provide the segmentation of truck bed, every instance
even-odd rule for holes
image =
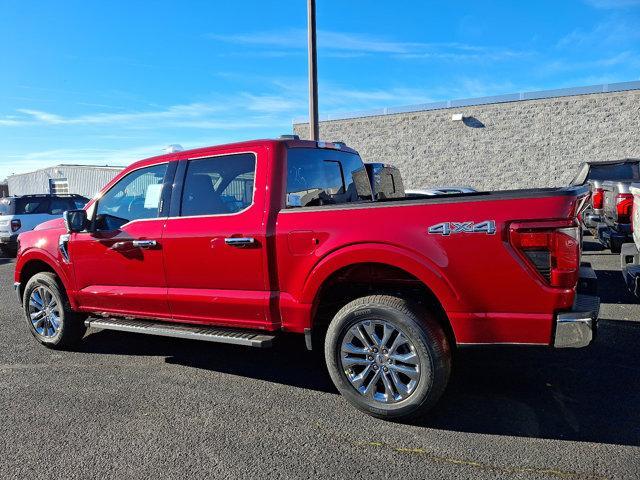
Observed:
[[[475,202],[509,200],[515,200],[560,197],[575,197],[586,196],[589,192],[589,187],[585,185],[551,188],[517,189],[510,190],[488,191],[442,195],[417,198],[390,198],[378,200],[374,202],[354,202],[331,206],[300,207],[295,210],[301,209],[307,211],[332,209],[336,208],[343,209],[354,209],[412,205]]]
[[[588,188],[584,186],[569,187],[470,193],[411,199],[393,199],[382,201],[292,208],[279,211],[277,230],[282,243],[278,244],[278,256],[281,290],[305,301],[314,301],[305,297],[303,290],[311,272],[321,267],[324,258],[336,258],[335,252],[344,252],[342,261],[346,264],[366,258],[368,262],[386,263],[395,256],[409,255],[422,267],[420,272],[412,273],[431,287],[447,312],[460,343],[531,343],[548,345],[551,340],[554,310],[571,307],[574,299],[574,289],[549,288],[542,279],[531,273],[509,242],[510,227],[524,221],[529,223],[558,221],[572,223],[588,197]],[[317,239],[317,244],[303,250],[298,246],[306,242],[305,238]]]

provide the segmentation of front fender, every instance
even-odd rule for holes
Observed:
[[[361,263],[372,263],[383,264],[398,268],[411,274],[425,284],[433,293],[446,311],[461,311],[462,297],[449,282],[443,270],[426,257],[400,247],[386,244],[370,243],[364,243],[346,246],[333,251],[319,261],[307,277],[302,292],[302,302],[310,304],[314,301],[322,285],[332,274],[341,269],[348,266]]]
[[[32,247],[21,252],[17,260],[16,264],[14,277],[16,282],[22,282],[22,273],[29,264],[33,262],[41,262],[47,265],[58,277],[61,281],[63,285],[72,308],[76,308],[75,296],[73,294],[74,291],[72,279],[69,271],[62,266],[57,258],[48,251],[40,248]],[[25,285],[21,285],[21,288],[24,289]]]

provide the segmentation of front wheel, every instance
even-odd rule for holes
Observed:
[[[63,287],[55,275],[46,271],[35,275],[28,281],[24,291],[23,304],[28,327],[33,336],[42,344],[48,347],[62,349],[71,347],[81,340],[87,330],[84,324],[85,316],[77,313],[72,310]]]
[[[329,372],[336,387],[355,407],[375,417],[398,420],[411,420],[424,416],[435,404],[445,390],[451,370],[451,350],[445,334],[433,315],[417,306],[397,297],[377,295],[357,299],[344,306],[336,315],[329,326],[325,346],[325,356]]]

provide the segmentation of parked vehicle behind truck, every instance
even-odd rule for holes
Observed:
[[[405,197],[405,191],[403,181],[399,169],[394,166],[381,163],[365,163],[365,170],[361,173],[367,176],[370,183],[374,200],[383,200],[391,198],[401,198]]]
[[[17,251],[17,239],[19,234],[33,229],[39,224],[57,217],[61,218],[64,211],[81,208],[88,202],[87,198],[77,195],[55,195],[43,194],[37,195],[13,196],[0,198],[0,253],[9,256],[15,256]]]
[[[640,180],[640,159],[636,159],[628,158],[619,160],[591,162],[584,162],[580,166],[577,174],[571,182],[570,185],[574,186],[579,185],[588,185],[591,193],[591,201],[580,217],[585,227],[590,230],[592,234],[597,235],[597,228],[603,222],[604,194],[603,182],[608,181],[636,181]]]
[[[602,183],[603,198],[604,196],[601,220],[596,229],[596,236],[601,243],[606,247],[610,249],[612,253],[620,253],[622,245],[631,240],[631,213],[633,201],[633,196],[629,189],[631,185],[631,181],[606,181]]]
[[[341,144],[286,139],[254,141],[173,153],[137,162],[117,176],[84,210],[75,210],[20,236],[20,249],[15,272],[15,290],[24,310],[27,326],[37,341],[51,348],[70,348],[92,327],[267,348],[283,331],[302,335],[308,348],[323,348],[330,376],[338,389],[354,406],[376,417],[405,419],[424,414],[434,405],[448,384],[454,348],[471,345],[513,344],[557,347],[584,347],[592,342],[599,308],[593,271],[581,262],[581,232],[576,218],[589,198],[587,187],[488,192],[414,199],[396,198],[374,201],[369,181],[357,181],[366,170],[357,152]]]

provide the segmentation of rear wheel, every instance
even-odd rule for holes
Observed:
[[[451,352],[445,333],[432,315],[419,307],[397,297],[377,295],[360,298],[349,303],[338,312],[329,326],[325,347],[325,357],[332,380],[340,392],[357,408],[378,418],[401,420],[415,419],[424,416],[444,392],[451,371]]]
[[[57,277],[53,273],[44,272],[35,275],[29,280],[25,288],[23,299],[24,308],[26,320],[30,331],[37,340],[44,345],[51,348],[68,348],[79,342],[86,332],[84,321],[86,317],[71,310],[69,302],[63,287]]]

